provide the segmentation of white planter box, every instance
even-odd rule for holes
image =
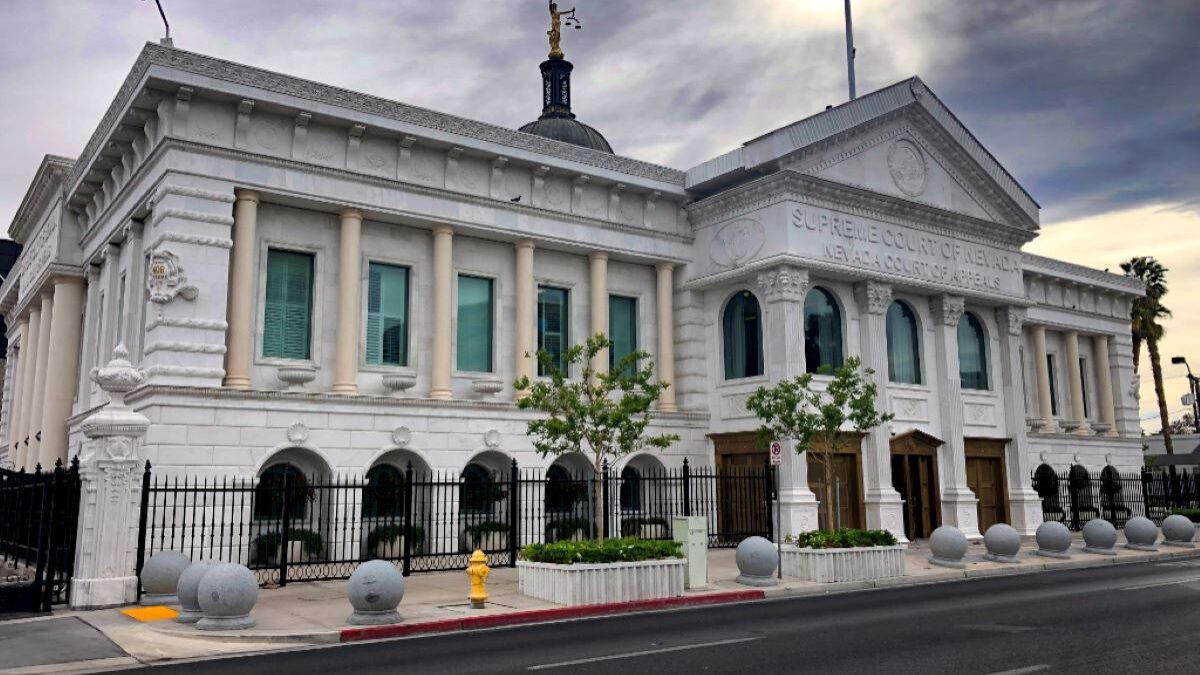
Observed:
[[[834,549],[814,549],[786,546],[782,547],[782,569],[783,575],[821,583],[873,580],[903,576],[906,545]]]
[[[661,560],[599,564],[583,564],[565,565],[524,561],[517,561],[520,593],[563,605],[587,605],[661,598],[677,597],[683,595],[686,560],[681,557]]]

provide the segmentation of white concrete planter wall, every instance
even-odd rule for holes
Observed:
[[[652,561],[565,565],[524,561],[518,561],[519,590],[522,594],[564,605],[587,605],[682,596],[684,589],[685,558],[672,558]]]
[[[871,580],[903,576],[906,545],[889,546],[836,549],[815,549],[786,546],[782,548],[782,570],[784,575],[821,583]]]

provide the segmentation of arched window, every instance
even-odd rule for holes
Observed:
[[[760,306],[756,297],[748,291],[742,291],[731,297],[725,308],[722,319],[723,327],[724,367],[725,379],[746,378],[763,374],[764,366],[762,343],[763,330]]]
[[[289,518],[297,520],[306,518],[308,504],[314,497],[314,492],[305,475],[299,468],[290,463],[279,463],[269,467],[262,472],[255,489],[253,514],[256,520],[277,520],[282,519],[286,502]]]
[[[984,390],[989,388],[986,339],[982,324],[974,314],[967,312],[961,316],[957,330],[961,388],[965,389]]]
[[[578,486],[571,478],[570,474],[563,466],[553,465],[547,469],[545,492],[545,507],[547,511],[566,511],[571,510],[577,500],[576,494]]]
[[[886,317],[886,331],[888,354],[888,367],[889,381],[899,383],[922,384],[919,334],[916,318],[911,308],[905,302],[895,301],[889,306]]]
[[[841,367],[843,363],[842,332],[842,321],[839,308],[831,293],[823,288],[817,287],[809,291],[804,302],[804,328],[806,371],[812,373],[820,372],[824,368],[831,370]]]
[[[400,469],[390,464],[378,464],[367,471],[362,504],[362,517],[367,518],[385,518],[392,519],[402,517],[404,510],[404,474]]]
[[[632,467],[626,466],[621,473],[619,503],[622,510],[640,511],[642,507],[641,482],[641,477],[638,471]]]
[[[491,473],[483,466],[473,463],[467,465],[463,471],[462,478],[462,491],[460,503],[462,511],[475,512],[489,511],[496,500],[494,493],[499,486],[493,485]]]

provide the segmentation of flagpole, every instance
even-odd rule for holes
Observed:
[[[856,99],[855,73],[854,66],[855,50],[853,40],[852,20],[851,11],[851,0],[845,0],[845,15],[846,37],[847,61],[848,73],[849,95],[850,100]]]

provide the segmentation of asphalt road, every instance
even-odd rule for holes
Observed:
[[[1091,675],[1138,673],[1200,674],[1200,559],[1125,565],[804,598],[792,598],[425,637],[382,641],[154,667],[155,672],[194,674],[420,673],[430,675],[511,673],[580,674],[609,673],[666,675],[704,673],[842,673],[1023,675],[1027,673],[1084,673]]]

